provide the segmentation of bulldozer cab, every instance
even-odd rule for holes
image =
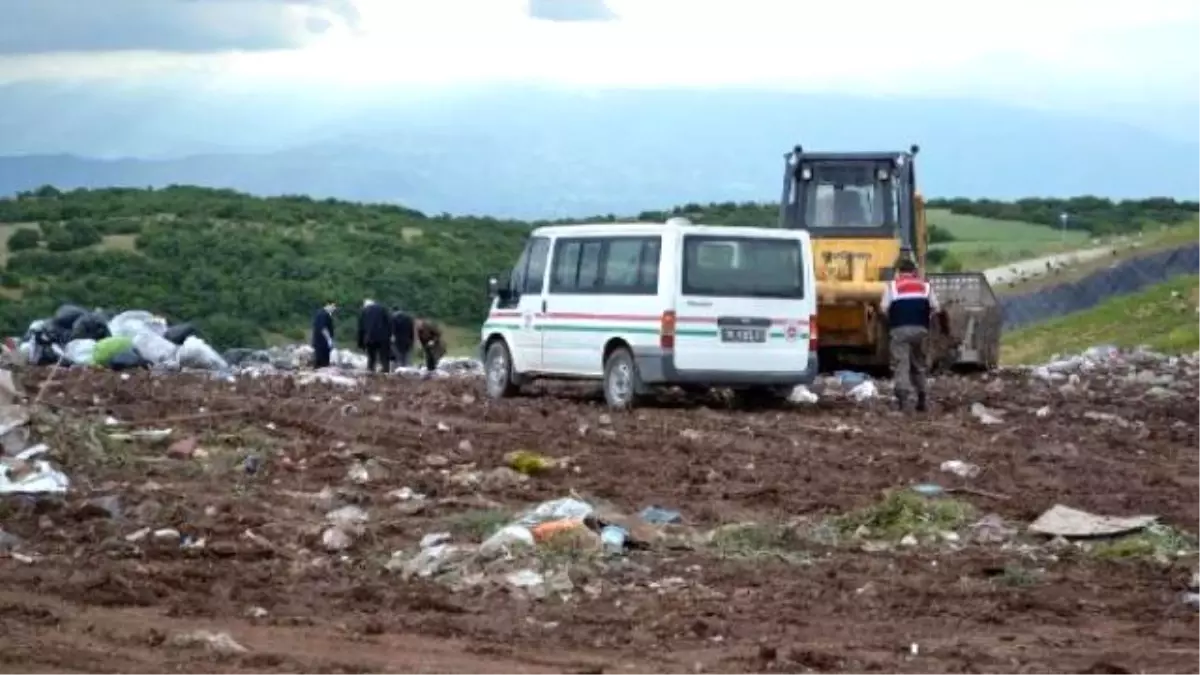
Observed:
[[[798,146],[786,156],[787,164],[781,202],[780,223],[782,228],[808,230],[812,238],[845,238],[900,239],[902,251],[920,254],[913,249],[920,246],[916,225],[917,219],[913,159],[918,149],[914,145],[910,152],[806,153]]]

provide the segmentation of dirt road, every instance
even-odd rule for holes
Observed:
[[[0,500],[0,527],[20,540],[0,563],[0,671],[45,672],[763,672],[1197,672],[1197,614],[1179,601],[1197,562],[1144,536],[1145,546],[1078,546],[1023,534],[1024,526],[1055,503],[1110,515],[1155,514],[1170,528],[1194,535],[1198,518],[1197,383],[1193,365],[1159,365],[1169,382],[1085,373],[1077,383],[1045,383],[1023,373],[938,383],[938,409],[920,421],[898,417],[881,401],[858,405],[831,389],[816,406],[753,412],[672,400],[629,414],[609,415],[589,387],[556,387],[500,404],[483,401],[477,381],[418,382],[376,378],[355,389],[266,378],[229,384],[200,377],[71,372],[47,386],[35,427],[73,483],[67,499],[10,497]],[[406,578],[386,563],[414,555],[424,534],[449,531],[455,542],[474,543],[520,509],[573,493],[633,514],[650,504],[678,509],[685,522],[657,530],[652,548],[610,557],[594,553],[539,557],[542,571],[562,570],[568,585],[540,599],[504,580],[521,559],[479,573]],[[860,517],[892,491],[927,482],[973,490],[942,499],[965,518],[959,524],[915,539],[879,536],[890,524]],[[328,510],[355,504],[370,516],[344,551],[329,552],[322,538]],[[506,454],[521,448],[570,462],[526,480],[503,468]],[[188,645],[179,637],[200,629],[227,633],[242,649]],[[173,430],[166,441],[116,440],[110,434],[150,426]],[[982,537],[971,524],[992,513],[1005,520],[1000,536]],[[964,479],[938,468],[953,458],[978,466],[978,475]],[[985,426],[968,410],[982,402],[1004,419]],[[26,391],[35,391],[45,372],[25,377]],[[104,426],[106,416],[135,425]]]

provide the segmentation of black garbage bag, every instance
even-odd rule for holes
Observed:
[[[149,362],[139,356],[135,350],[131,348],[123,351],[113,356],[109,362],[109,368],[115,371],[121,371],[149,367]]]
[[[55,313],[53,320],[54,325],[61,331],[65,332],[69,335],[72,328],[79,317],[88,312],[84,308],[71,304],[64,304],[59,307]]]
[[[85,312],[75,322],[70,333],[70,339],[89,339],[98,341],[111,336],[107,319],[97,312]]]
[[[69,365],[61,349],[55,340],[56,336],[53,322],[44,324],[39,328],[31,332],[31,349],[28,362],[37,366],[45,366],[60,363]]]
[[[53,318],[37,319],[32,322],[22,337],[22,342],[32,341],[39,332],[47,332],[49,328],[53,326]]]
[[[182,345],[187,338],[197,334],[197,329],[190,323],[183,323],[171,326],[165,331],[163,337],[176,345]]]

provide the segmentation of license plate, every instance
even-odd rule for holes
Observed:
[[[720,334],[722,342],[745,343],[762,343],[766,341],[766,332],[764,329],[752,328],[721,328]]]

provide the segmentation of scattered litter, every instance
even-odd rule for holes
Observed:
[[[1036,410],[1035,415],[1040,418],[1044,418],[1048,417],[1051,413],[1051,408],[1047,405],[1040,408]]]
[[[577,499],[568,497],[544,502],[526,512],[513,523],[531,528],[541,523],[551,521],[573,519],[582,519],[592,514],[594,508],[589,504]]]
[[[492,558],[502,556],[511,556],[513,552],[521,548],[530,548],[535,546],[535,539],[529,528],[521,525],[508,525],[495,532],[482,543],[479,549],[480,555],[486,558]]]
[[[787,400],[792,403],[801,404],[814,404],[819,401],[819,397],[804,385],[797,385],[790,393]]]
[[[504,459],[508,467],[524,475],[534,475],[555,467],[559,464],[554,460],[527,450],[519,450],[507,454]]]
[[[450,533],[444,532],[432,533],[424,535],[420,541],[419,546],[422,549],[428,548],[449,542],[453,536]]]
[[[991,425],[1002,424],[1003,420],[999,416],[998,411],[992,410],[980,403],[976,402],[971,405],[970,410],[971,414],[979,420],[982,424]]]
[[[171,638],[170,642],[172,646],[185,648],[192,647],[202,647],[214,653],[222,655],[234,655],[247,653],[249,650],[234,640],[228,632],[216,632],[205,630],[197,630],[191,632],[178,634]]]
[[[945,489],[940,485],[929,483],[919,484],[913,485],[911,489],[917,493],[926,496],[936,496],[944,493]]]
[[[69,486],[69,480],[65,474],[53,468],[48,461],[33,458],[48,451],[48,447],[43,444],[39,444],[21,452],[14,457],[0,458],[0,494],[65,494]]]
[[[854,371],[841,370],[835,372],[834,375],[843,387],[854,387],[867,381],[867,375],[863,373]]]
[[[169,428],[167,429],[148,429],[136,430],[129,432],[110,433],[109,437],[114,440],[130,441],[135,440],[154,442],[165,440],[172,434],[173,430]]]
[[[523,569],[507,574],[505,577],[506,582],[513,586],[525,588],[538,585],[544,584],[544,579],[543,575],[533,570]]]
[[[877,396],[878,390],[873,381],[867,380],[855,386],[848,392],[848,396],[856,402],[864,402]]]
[[[639,516],[648,523],[656,525],[672,524],[681,522],[682,516],[680,512],[673,510],[651,505],[642,510]]]
[[[978,476],[981,471],[980,467],[974,464],[958,460],[948,460],[941,463],[940,468],[941,471],[951,473],[963,478],[973,478]]]
[[[972,539],[980,543],[999,543],[1009,540],[1017,534],[1017,529],[1006,524],[1002,517],[993,513],[986,515],[970,526]]]
[[[1029,531],[1042,535],[1072,538],[1101,537],[1131,533],[1143,529],[1157,521],[1157,516],[1144,515],[1129,517],[1119,517],[1101,516],[1061,505],[1055,505],[1028,527]]]
[[[622,528],[614,525],[607,525],[602,528],[600,535],[603,546],[606,551],[610,553],[619,553],[624,551],[626,543],[627,532]]]

